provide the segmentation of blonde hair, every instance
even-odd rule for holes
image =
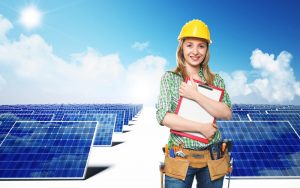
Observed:
[[[178,45],[177,50],[176,56],[177,66],[174,71],[175,73],[180,74],[181,74],[184,80],[188,78],[188,75],[185,68],[185,61],[183,51],[183,45],[184,39],[180,40]],[[203,70],[203,73],[206,80],[207,84],[212,85],[213,85],[213,82],[215,74],[211,71],[208,65],[210,57],[209,47],[209,45],[204,59],[201,63],[200,68],[204,69]]]

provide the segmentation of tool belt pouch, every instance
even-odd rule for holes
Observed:
[[[229,166],[230,161],[229,156],[228,154],[225,154],[224,157],[216,160],[210,160],[207,162],[211,179],[213,181],[222,177],[226,175],[229,169],[230,165]]]
[[[177,179],[184,180],[186,180],[185,179],[189,165],[189,161],[187,159],[177,158],[172,158],[167,156],[166,158],[165,156],[165,166],[164,171],[166,175]]]
[[[194,168],[202,168],[207,166],[207,158],[205,153],[198,154],[198,153],[191,152],[189,153],[190,157],[188,159],[190,163],[189,165]]]

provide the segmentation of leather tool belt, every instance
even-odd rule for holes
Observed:
[[[165,154],[165,158],[164,163],[160,164],[161,178],[161,184],[163,188],[163,174],[177,179],[184,180],[186,176],[187,172],[189,166],[195,168],[202,168],[208,166],[211,179],[213,181],[220,178],[224,176],[231,171],[230,157],[229,155],[228,148],[231,150],[231,140],[230,143],[230,148],[228,147],[224,147],[224,141],[214,144],[203,150],[194,150],[183,148],[180,146],[174,146],[169,150],[167,145],[164,149]],[[227,139],[227,145],[229,145]]]

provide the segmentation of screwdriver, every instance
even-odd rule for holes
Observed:
[[[165,147],[165,156],[168,156],[169,155],[169,151],[168,144],[166,144]]]

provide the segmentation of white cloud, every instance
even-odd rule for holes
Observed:
[[[48,45],[40,36],[36,35],[27,36],[21,35],[18,41],[9,42],[0,46],[0,53],[1,55],[0,60],[0,64],[8,66],[12,68],[11,70],[15,72],[15,74],[22,77],[33,78],[33,79],[38,78],[40,79],[51,75],[47,74],[50,73],[49,68],[53,67],[52,63],[56,66],[62,62],[62,60],[52,54],[53,51],[51,46]],[[51,62],[51,66],[47,66],[50,64]]]
[[[142,51],[146,49],[147,47],[148,49],[149,43],[150,42],[142,42],[144,43],[139,42],[135,42],[132,46],[132,48],[138,50],[138,51]]]
[[[157,56],[147,56],[131,64],[128,68],[127,80],[129,84],[129,90],[131,93],[132,99],[136,102],[147,104],[153,104],[156,102],[159,91],[159,85],[162,74],[163,76],[165,66],[167,62],[164,58]]]
[[[289,103],[293,101],[295,97],[300,96],[300,82],[296,81],[293,70],[290,66],[290,62],[292,58],[292,56],[289,52],[283,51],[275,58],[275,55],[271,54],[263,53],[261,50],[257,49],[252,52],[252,54],[250,58],[252,67],[255,71],[259,73],[258,77],[252,82],[248,84],[246,74],[240,71],[235,72],[230,75],[222,73],[226,81],[226,85],[228,89],[230,95],[238,101],[249,101],[247,97],[252,99],[254,103],[258,101],[263,101],[266,103]]]
[[[129,103],[134,102],[149,103],[153,103],[156,98],[158,90],[154,88],[159,86],[160,77],[164,71],[166,61],[164,58],[156,56],[148,56],[138,60],[126,67],[122,64],[119,55],[115,53],[103,55],[98,52],[93,48],[89,48],[83,52],[71,55],[71,60],[67,61],[55,55],[52,47],[40,36],[35,34],[27,36],[21,34],[18,40],[11,41],[9,40],[5,43],[0,43],[0,83],[0,87],[3,91],[0,94],[0,104],[28,103],[101,103],[114,102]],[[2,30],[2,33],[6,33],[7,31]]]
[[[21,91],[24,95],[28,94],[28,98],[34,103],[35,99],[39,100],[40,96],[47,96],[48,102],[82,102],[103,101],[109,97],[113,91],[111,87],[112,84],[116,84],[116,80],[120,79],[124,71],[124,68],[120,61],[118,54],[100,55],[90,47],[86,52],[72,55],[72,62],[68,62],[56,56],[53,52],[52,47],[47,44],[40,36],[36,35],[27,36],[21,35],[20,39],[15,42],[9,43],[0,47],[0,65],[11,71],[12,76],[14,79],[21,80],[26,86],[26,91]],[[18,88],[10,87],[10,92],[17,92]],[[19,99],[6,99],[6,101],[14,101]]]
[[[74,65],[75,64],[73,72],[75,77],[79,77],[81,80],[86,81],[93,80],[97,80],[98,83],[104,84],[108,84],[113,80],[117,79],[120,75],[124,74],[125,69],[121,63],[121,61],[118,54],[109,54],[104,56],[99,54],[97,51],[92,48],[88,48],[86,52],[72,55],[72,65]]]
[[[6,83],[6,80],[0,75],[0,92]]]
[[[7,41],[6,34],[13,26],[9,20],[5,18],[0,14],[0,43],[6,42]]]
[[[268,55],[270,54],[264,53],[258,49],[253,51],[251,58],[251,64],[254,68],[259,70],[261,74],[261,78],[257,79],[253,82],[253,88],[258,90],[262,97],[266,99],[269,102],[275,102],[279,103],[292,101],[297,94],[297,90],[299,90],[299,82],[296,81],[294,75],[293,70],[290,66],[290,62],[292,58],[292,56],[289,52],[283,51],[278,55],[276,60],[274,54]]]
[[[248,95],[253,92],[252,91],[249,85],[248,83],[247,85],[247,76],[245,72],[243,71],[236,71],[229,75],[228,73],[222,72],[220,74],[223,78],[229,84],[227,85],[226,86],[228,91],[230,91],[230,95],[231,97],[240,96],[244,96]]]

